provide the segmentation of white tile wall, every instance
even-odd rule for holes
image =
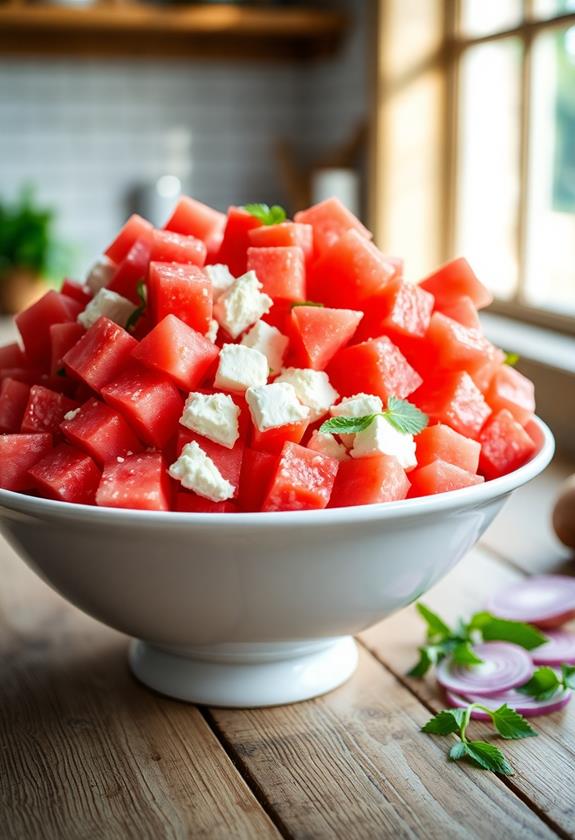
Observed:
[[[187,177],[187,190],[201,200],[225,210],[229,204],[250,201],[283,201],[271,145],[276,136],[288,137],[313,154],[346,135],[365,107],[361,25],[340,57],[309,66],[142,60],[86,61],[1,59],[0,64],[0,197],[13,197],[25,181],[37,185],[38,199],[58,209],[58,236],[74,247],[73,269],[79,274],[115,233],[127,212],[128,195],[133,188],[168,172]],[[356,12],[365,4],[345,0]]]

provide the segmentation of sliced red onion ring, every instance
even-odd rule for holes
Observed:
[[[448,657],[438,664],[436,674],[438,682],[447,690],[464,695],[472,693],[484,696],[490,696],[524,684],[529,680],[533,671],[533,663],[527,652],[519,646],[503,642],[487,642],[473,646],[474,652],[483,660],[483,664],[468,667],[457,665]]]
[[[525,717],[534,717],[555,712],[565,707],[572,697],[572,690],[566,689],[551,698],[544,700],[539,700],[515,690],[511,690],[488,697],[481,696],[476,694],[463,696],[450,691],[446,691],[446,698],[449,705],[458,708],[466,707],[470,703],[479,703],[494,710],[506,704]],[[489,720],[489,716],[481,710],[472,710],[471,717],[478,720]]]
[[[516,583],[498,592],[489,599],[487,609],[497,617],[531,623],[543,627],[558,627],[575,615],[575,578],[558,575],[542,575],[531,577]]]
[[[575,633],[571,633],[566,631],[552,630],[545,633],[549,641],[530,652],[533,661],[536,665],[559,666],[562,664],[575,664]]]

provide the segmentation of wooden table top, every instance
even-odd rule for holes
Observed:
[[[538,838],[575,836],[575,701],[562,712],[533,721],[540,737],[503,744],[517,774],[503,779],[467,765],[447,762],[447,740],[420,734],[419,727],[442,705],[432,679],[417,681],[404,676],[423,637],[423,628],[412,607],[380,623],[360,637],[360,666],[348,684],[319,699],[286,707],[246,711],[199,708],[160,697],[133,681],[126,665],[126,638],[80,613],[48,588],[2,542],[0,547],[0,838],[62,840],[85,838],[281,838],[476,838]],[[514,496],[481,543],[424,601],[451,619],[482,607],[488,591],[536,570],[564,570],[568,554],[553,540],[547,521],[553,492],[569,468],[556,463],[540,478]],[[485,725],[476,723],[473,728],[479,738]]]

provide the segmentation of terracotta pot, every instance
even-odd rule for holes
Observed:
[[[31,304],[44,293],[45,288],[41,277],[34,272],[26,269],[13,269],[0,276],[0,312],[7,314],[15,314]]]

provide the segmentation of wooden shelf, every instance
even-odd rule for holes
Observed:
[[[346,18],[335,11],[300,7],[219,5],[206,4],[186,5],[146,5],[138,3],[104,2],[82,7],[32,4],[11,0],[0,5],[0,55],[138,56],[187,57],[193,58],[304,59],[334,51],[345,29]]]

